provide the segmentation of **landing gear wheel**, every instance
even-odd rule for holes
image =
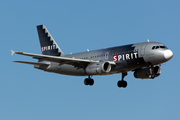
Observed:
[[[92,85],[94,84],[94,80],[90,78],[90,75],[88,79],[87,77],[84,81],[84,84],[87,85],[93,86]]]
[[[120,87],[126,88],[127,86],[127,82],[123,80],[124,81],[120,80],[122,81],[118,81],[117,86]]]
[[[94,80],[93,79],[89,79],[89,84],[91,87],[94,83]]]
[[[87,85],[88,85],[88,79],[87,77],[84,81],[84,84]]]
[[[155,75],[149,75],[150,80],[151,79],[154,79],[155,77]]]
[[[123,81],[123,83],[122,87],[125,88],[127,87],[127,82],[125,81]]]
[[[118,81],[117,84],[118,87],[122,87],[122,81]]]

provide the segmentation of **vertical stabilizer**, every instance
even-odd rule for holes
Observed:
[[[41,47],[42,54],[45,55],[59,56],[63,56],[65,55],[61,50],[51,35],[47,29],[44,25],[41,25],[37,26],[37,29],[40,43]]]

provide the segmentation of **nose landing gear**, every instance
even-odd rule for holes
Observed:
[[[149,66],[150,75],[149,76],[150,79],[154,79],[155,77],[154,71],[154,67],[153,66]]]

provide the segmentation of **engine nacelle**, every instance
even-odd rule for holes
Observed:
[[[139,69],[134,72],[134,77],[136,78],[147,79],[152,78],[150,76],[150,72],[149,68],[141,68],[143,69]],[[158,77],[161,73],[161,68],[159,66],[155,66],[154,68],[153,66],[153,75],[154,77]]]
[[[111,71],[111,67],[110,63],[106,62],[99,62],[97,63],[92,63],[90,64],[86,67],[85,72],[89,75],[96,75],[104,73],[107,73]]]

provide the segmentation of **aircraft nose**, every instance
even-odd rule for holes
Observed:
[[[165,59],[170,60],[173,56],[173,52],[170,50],[166,50],[164,53],[164,55]]]

